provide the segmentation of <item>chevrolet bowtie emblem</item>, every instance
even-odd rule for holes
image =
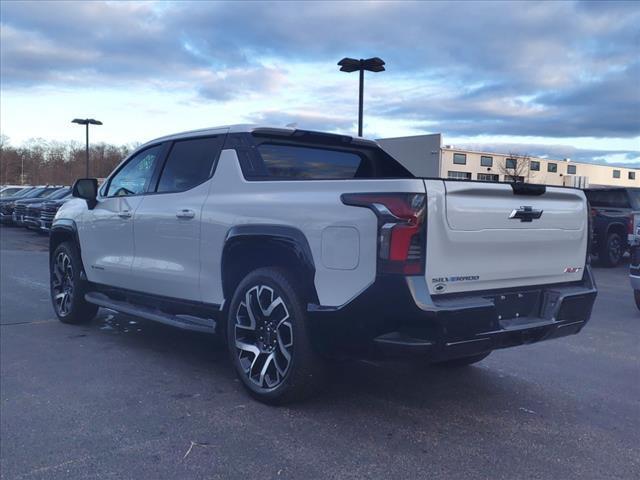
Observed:
[[[531,222],[535,219],[539,219],[544,211],[542,210],[536,210],[529,206],[523,206],[518,209],[513,209],[509,216],[509,219],[518,219],[522,222]]]

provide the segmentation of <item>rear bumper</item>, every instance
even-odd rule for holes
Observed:
[[[589,320],[597,292],[590,268],[588,266],[580,282],[489,291],[435,296],[429,296],[424,277],[405,277],[404,287],[397,284],[396,289],[375,287],[359,301],[340,312],[343,326],[354,322],[368,328],[374,351],[393,356],[419,355],[429,357],[435,361],[464,357],[508,347],[532,343],[578,333]],[[386,305],[376,303],[381,297]]]

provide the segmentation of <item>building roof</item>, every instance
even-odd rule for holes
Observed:
[[[540,157],[529,155],[529,158],[536,160],[541,160],[553,163],[569,163],[579,165],[599,166],[617,169],[618,168],[633,170],[640,170],[640,167],[626,166],[615,165],[603,163],[596,163],[581,161],[577,161],[565,159],[556,159]],[[443,150],[454,151],[464,153],[471,153],[490,156],[493,155],[498,155],[508,157],[514,152],[509,153],[491,152],[462,148],[458,148],[452,145],[446,145],[442,147]]]

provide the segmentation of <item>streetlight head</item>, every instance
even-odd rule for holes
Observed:
[[[374,72],[378,72],[385,71],[384,67],[385,63],[383,60],[378,57],[373,57],[363,61],[363,69],[369,71]]]
[[[341,71],[349,73],[360,70],[361,66],[361,61],[353,58],[348,58],[346,57],[339,61],[338,64],[341,67],[340,70]]]
[[[74,123],[84,125],[89,125],[87,124],[96,125],[102,125],[102,122],[94,119],[79,119],[77,118],[71,121]]]
[[[386,71],[384,67],[385,63],[381,58],[375,57],[363,60],[362,58],[361,60],[346,57],[339,61],[340,71],[350,73],[355,71],[364,70],[374,72]]]

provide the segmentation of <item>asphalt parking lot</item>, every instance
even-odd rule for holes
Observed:
[[[477,366],[455,371],[404,363],[350,362],[337,369],[325,394],[306,403],[275,409],[252,401],[235,379],[223,348],[208,335],[184,332],[105,310],[87,326],[67,326],[56,320],[48,299],[46,237],[20,229],[0,226],[0,469],[2,479],[109,478],[117,479],[214,478],[438,478],[475,479],[554,478],[569,479],[640,478],[640,314],[634,305],[625,267],[595,270],[599,293],[592,320],[579,335],[495,353]]]

